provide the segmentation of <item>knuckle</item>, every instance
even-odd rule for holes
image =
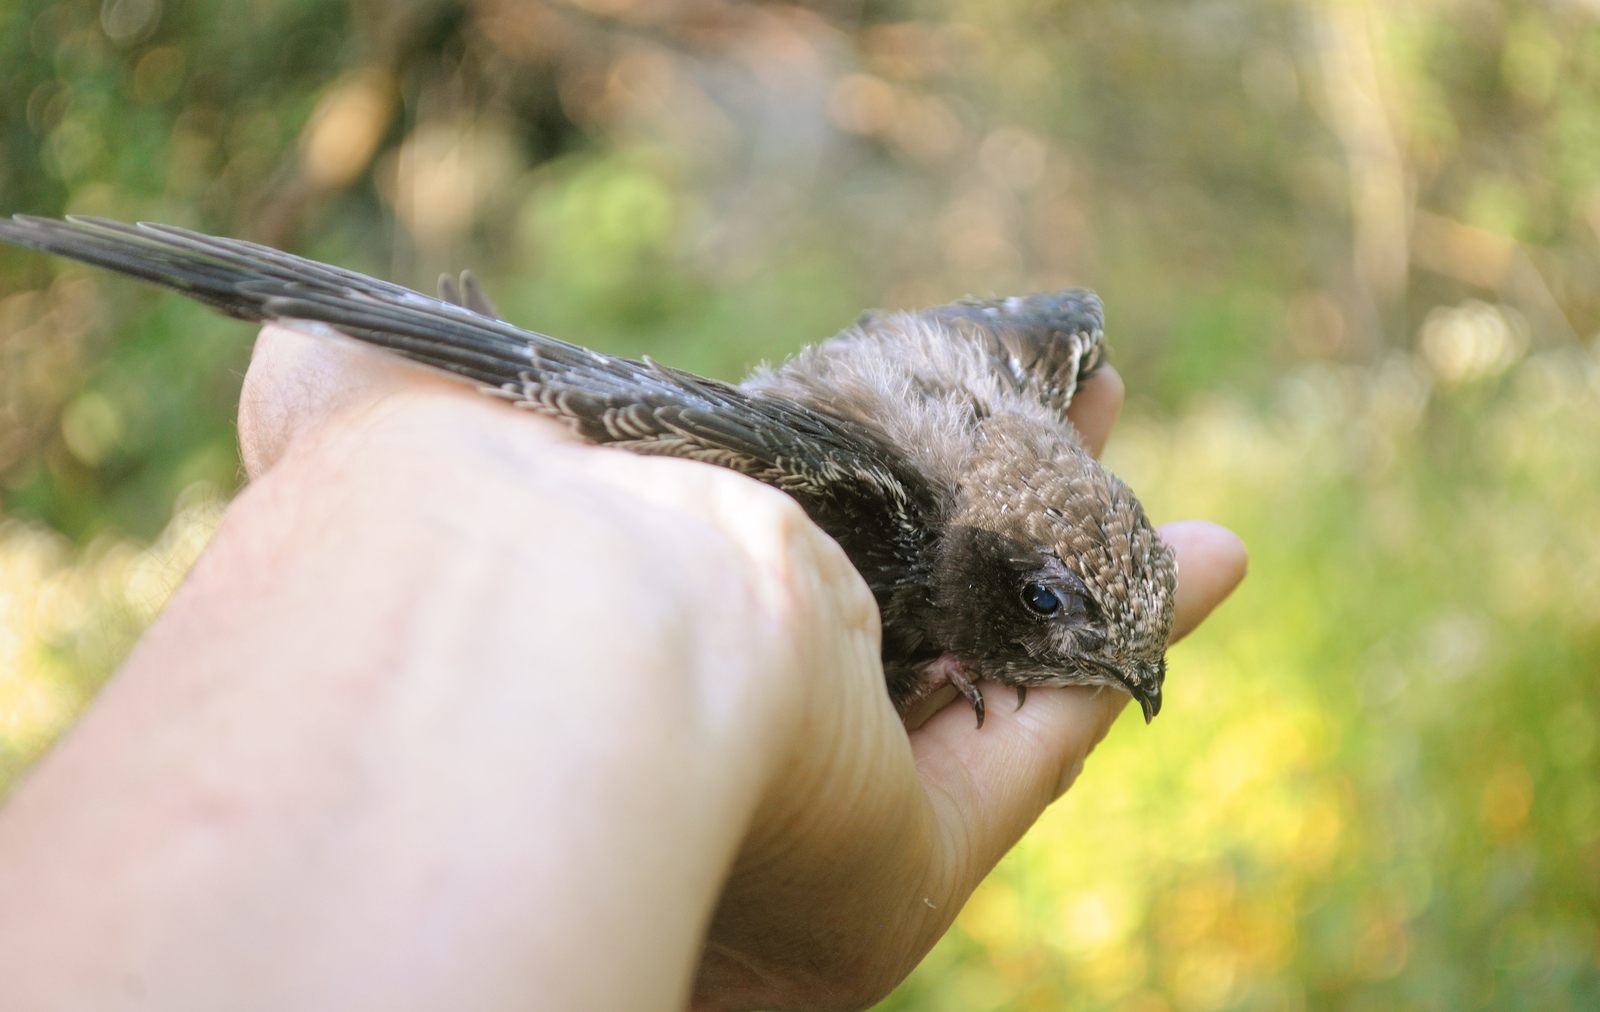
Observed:
[[[765,598],[783,624],[817,633],[840,635],[850,632],[864,632],[875,656],[881,633],[879,610],[869,587],[837,542],[815,524],[797,501],[786,493],[730,473],[722,477],[738,488],[738,499],[723,506],[732,507],[738,540],[755,566],[758,582],[769,588]]]
[[[793,536],[811,526],[811,522],[795,499],[782,491],[749,478],[726,471],[718,471],[717,478],[735,489],[754,519],[776,536]]]
[[[254,481],[278,462],[292,437],[293,429],[291,415],[268,379],[264,379],[260,370],[252,367],[246,374],[241,391],[237,430],[241,456],[247,476]]]

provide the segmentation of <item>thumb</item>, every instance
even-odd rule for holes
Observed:
[[[963,898],[1036,820],[1043,810],[1069,787],[1130,698],[1116,689],[1073,686],[1031,691],[1025,707],[1015,709],[997,699],[981,732],[974,729],[972,715],[964,705],[948,706],[911,735],[918,769],[946,832],[943,837],[960,851],[948,856],[958,876],[953,886]],[[1179,581],[1175,607],[1174,638],[1187,634],[1233,590],[1245,573],[1246,555],[1243,543],[1227,529],[1201,521],[1185,521],[1164,526],[1161,532],[1178,556]],[[986,685],[991,694],[1005,691],[999,686]]]

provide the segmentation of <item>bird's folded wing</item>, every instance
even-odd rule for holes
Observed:
[[[997,373],[1009,377],[1014,384],[1064,416],[1082,380],[1086,378],[1104,362],[1103,306],[1098,296],[1084,288],[1058,292],[988,300],[969,299],[932,309],[927,312],[984,344]]]
[[[781,398],[746,393],[727,384],[656,364],[610,356],[519,328],[488,315],[381,280],[241,240],[214,237],[171,226],[76,217],[63,220],[20,216],[0,220],[0,239],[80,260],[168,287],[234,317],[256,321],[308,321],[470,381],[521,406],[561,420],[587,439],[639,452],[699,459],[743,473],[792,493],[824,527],[841,536],[827,511],[843,511],[858,536],[872,537],[877,524],[892,528],[921,508],[927,492],[918,476],[871,431]]]

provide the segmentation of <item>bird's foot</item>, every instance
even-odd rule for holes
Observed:
[[[985,715],[985,704],[983,696],[976,683],[969,678],[964,663],[947,653],[929,664],[925,670],[930,685],[936,687],[940,684],[948,684],[954,687],[967,699],[975,714],[977,728],[983,727]]]
[[[447,274],[440,275],[438,288],[441,300],[470,310],[486,317],[500,319],[496,309],[471,271],[463,270],[457,278]]]

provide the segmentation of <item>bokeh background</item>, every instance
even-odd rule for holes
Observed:
[[[1600,6],[1591,0],[1125,2],[1045,0],[839,0],[805,5],[724,0],[351,0],[10,0],[0,8],[0,210],[159,219],[262,240],[430,289],[439,271],[474,266],[509,319],[570,338],[729,377],[835,330],[862,309],[1083,284],[1101,290],[1130,403],[1109,455],[1159,518],[1203,514],[1234,526],[1252,545],[1252,577],[1212,623],[1173,653],[1166,711],[1152,728],[1124,719],[1076,786],[982,888],[944,941],[886,1009],[1600,1008]],[[72,723],[201,548],[239,478],[231,420],[250,333],[175,298],[9,248],[0,257],[0,791]]]

